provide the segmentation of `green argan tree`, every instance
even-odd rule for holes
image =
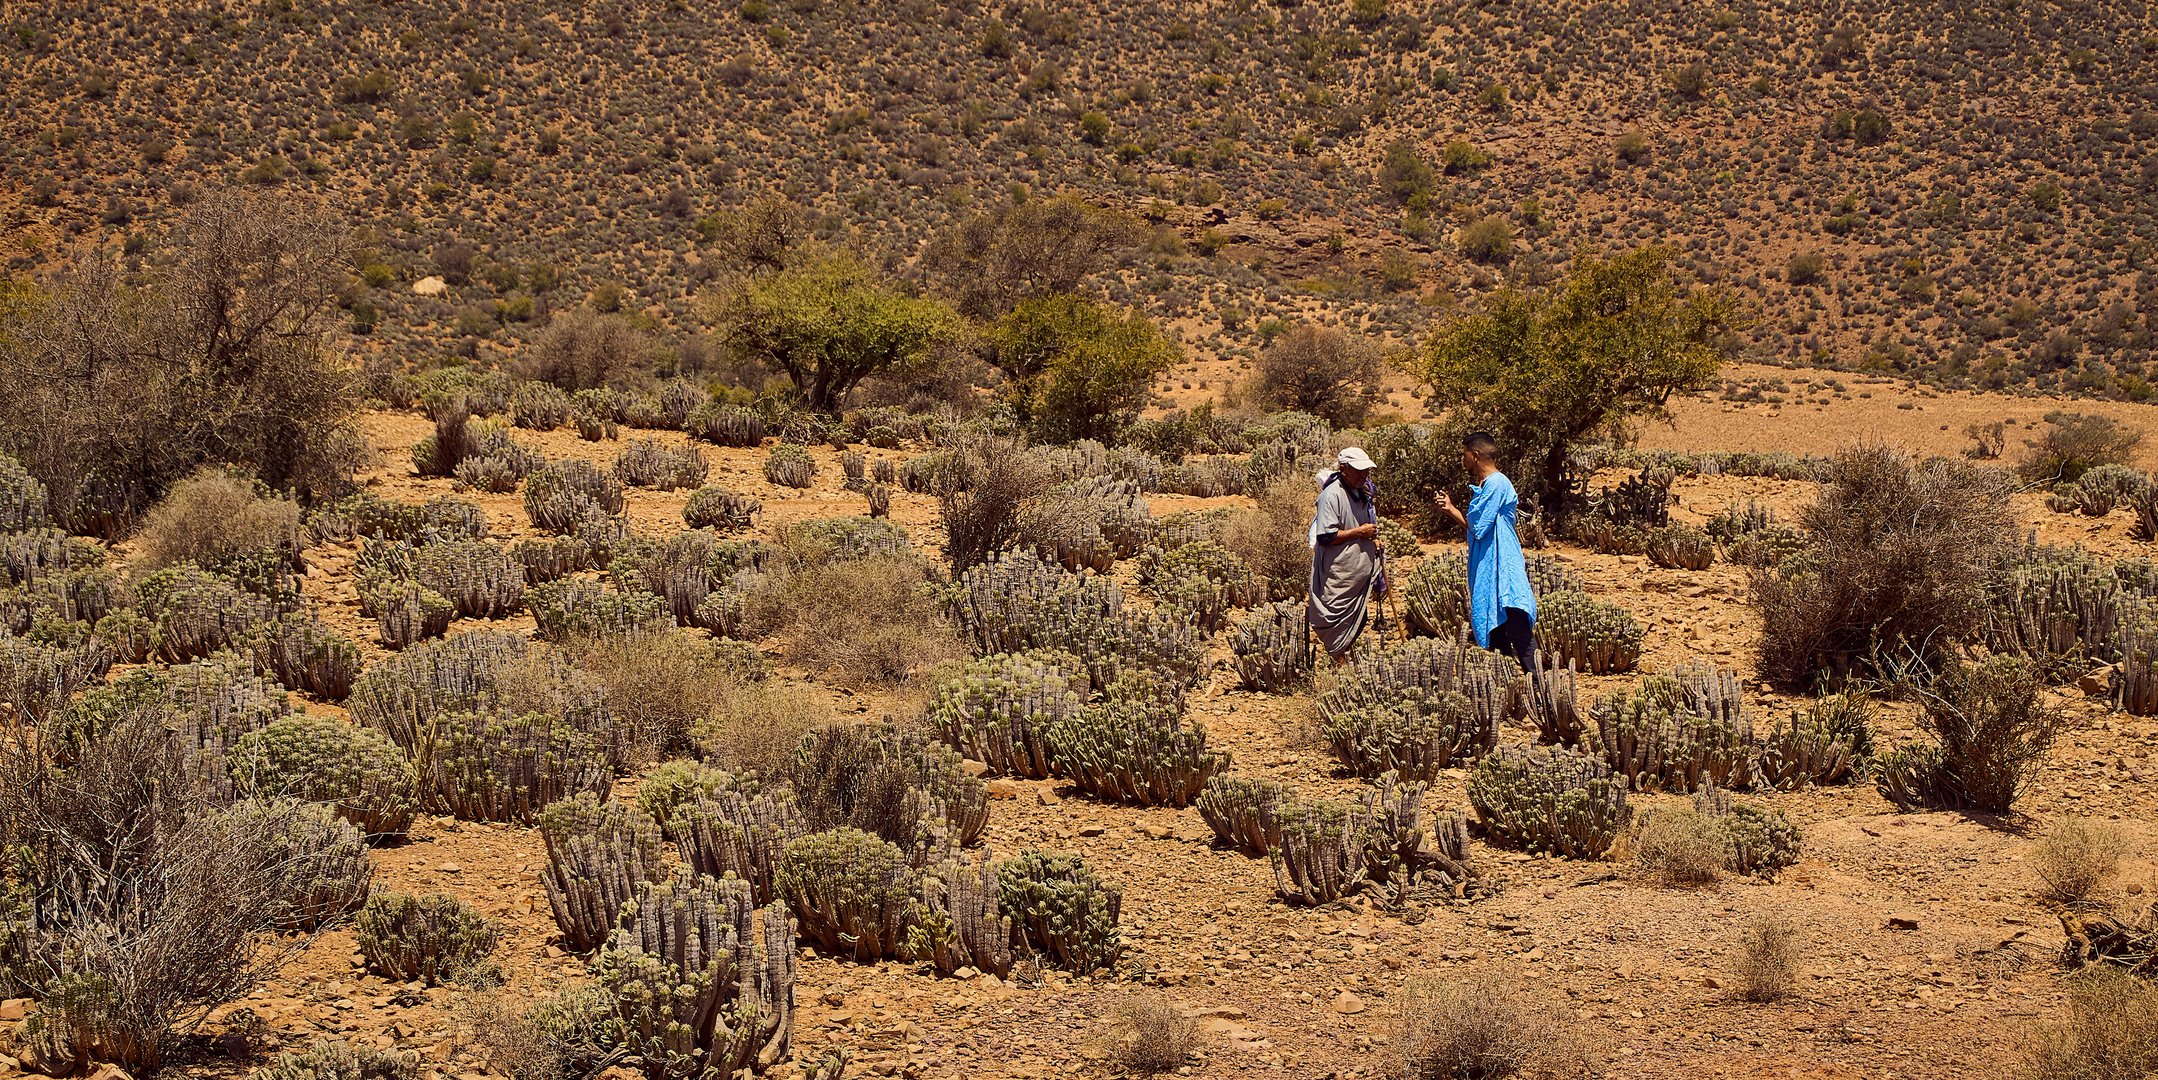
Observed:
[[[1438,401],[1450,404],[1460,425],[1495,432],[1512,476],[1549,513],[1563,514],[1578,494],[1569,466],[1572,449],[1596,437],[1625,438],[1639,420],[1665,418],[1669,397],[1707,388],[1732,350],[1739,312],[1735,301],[1721,288],[1689,287],[1675,278],[1666,249],[1650,247],[1612,257],[1581,256],[1567,278],[1542,291],[1499,290],[1478,310],[1440,324],[1406,366],[1429,384]]]
[[[1141,314],[1119,315],[1079,296],[1058,295],[1025,300],[989,328],[987,335],[995,364],[1011,379],[1009,397],[1020,416],[1041,439],[1056,442],[1087,438],[1109,440],[1144,402],[1153,380],[1177,365],[1181,349]]]
[[[834,250],[805,255],[776,272],[740,281],[708,308],[708,314],[730,346],[745,356],[767,362],[787,375],[810,409],[835,412],[848,392],[869,376],[913,369],[932,360],[939,346],[964,335],[965,323],[941,302],[912,295],[886,279],[849,252]]]

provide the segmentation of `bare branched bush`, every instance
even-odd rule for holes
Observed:
[[[600,314],[586,308],[574,308],[555,315],[534,342],[522,368],[525,376],[569,390],[591,389],[622,383],[643,374],[652,361],[653,343],[625,316]]]
[[[2108,823],[2078,816],[2064,815],[2055,819],[2044,835],[2031,847],[2031,860],[2036,873],[2045,886],[2049,898],[2061,903],[2079,903],[2091,899],[2112,877],[2129,848],[2126,837],[2119,828]]]
[[[0,445],[50,488],[52,512],[69,528],[111,537],[124,533],[166,488],[208,462],[249,468],[273,489],[329,495],[348,485],[366,447],[350,435],[350,417],[358,403],[355,374],[324,345],[346,264],[344,230],[332,221],[283,201],[223,193],[199,202],[190,213],[175,258],[138,287],[114,262],[86,261],[58,281],[0,297]]]
[[[1801,515],[1807,535],[1804,551],[1777,567],[1755,573],[1752,597],[1764,620],[1760,646],[1762,675],[1781,687],[1810,690],[1815,681],[1937,656],[1981,627],[1989,586],[1999,554],[2016,540],[2007,508],[2008,477],[1982,467],[1940,459],[1914,461],[1896,450],[1874,447],[1845,451],[1834,458],[1815,505]]]
[[[2025,1080],[2120,1080],[2158,1075],[2158,984],[2102,965],[2076,974],[2065,1015],[2040,1029],[2029,1042],[2020,1076]]]
[[[1251,399],[1272,409],[1290,409],[1315,414],[1338,428],[1359,426],[1383,394],[1381,349],[1367,338],[1329,328],[1301,324],[1275,340],[1260,356],[1251,387]]]
[[[961,313],[976,319],[993,319],[1026,300],[1073,292],[1088,277],[1106,266],[1118,251],[1137,243],[1137,225],[1122,214],[1068,196],[1053,199],[1005,204],[958,225],[934,240],[921,259],[925,271]]]
[[[1267,583],[1270,595],[1277,599],[1301,598],[1307,591],[1312,555],[1305,539],[1313,510],[1314,487],[1308,479],[1294,474],[1275,481],[1256,495],[1256,507],[1235,511],[1222,526],[1221,539],[1260,578]]]
[[[1020,520],[1026,511],[1048,488],[1053,479],[1040,460],[1027,452],[1022,441],[987,438],[950,451],[953,458],[938,476],[940,520],[945,534],[944,554],[956,574],[1018,544],[1021,538]]]
[[[1759,916],[1742,928],[1734,964],[1737,981],[1735,992],[1744,1000],[1758,1002],[1775,1001],[1787,995],[1796,983],[1801,959],[1801,946],[1795,927],[1788,921],[1776,916]]]
[[[1112,1006],[1107,1021],[1103,1048],[1118,1069],[1126,1074],[1151,1075],[1172,1071],[1183,1065],[1198,1046],[1202,1032],[1198,1021],[1175,1004],[1157,996],[1134,994],[1116,1001]]]
[[[1398,1058],[1397,1074],[1407,1080],[1498,1080],[1565,1077],[1578,1074],[1584,1061],[1575,1037],[1558,1013],[1510,980],[1490,971],[1454,977],[1432,977],[1409,982],[1399,997],[1399,1020],[1394,1045]]]
[[[251,804],[241,813],[225,812],[222,765],[190,739],[174,737],[158,708],[142,707],[47,737],[17,728],[0,734],[0,813],[19,852],[16,884],[31,902],[0,917],[0,992],[40,1001],[20,1036],[30,1058],[47,1071],[65,1073],[95,1059],[146,1072],[157,1069],[175,1033],[200,1020],[208,1009],[245,995],[306,939],[267,934],[343,904],[323,888],[350,877],[353,857],[365,858],[349,825],[340,836],[320,827],[319,810],[294,801]]]
[[[248,481],[219,470],[204,470],[177,484],[148,512],[138,543],[136,563],[147,571],[187,560],[206,567],[218,567],[234,556],[266,551],[296,553],[302,544],[300,507],[288,500],[265,497]]]
[[[2046,752],[2067,725],[2067,714],[2046,700],[2044,683],[2033,663],[2016,656],[1994,656],[1978,662],[1951,661],[1935,680],[1918,690],[1925,704],[1924,722],[1933,740],[1904,743],[1877,757],[1875,765],[1876,786],[1886,798],[1904,808],[1950,808],[2005,813],[2042,766]]]

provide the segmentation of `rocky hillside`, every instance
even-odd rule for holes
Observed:
[[[724,6],[638,0],[597,3],[195,1],[143,6],[73,2],[17,6],[0,54],[12,75],[0,169],[7,195],[6,257],[20,271],[85,248],[147,253],[174,209],[209,184],[253,184],[329,201],[362,225],[350,306],[369,352],[514,348],[551,310],[588,299],[646,309],[676,334],[694,330],[690,301],[721,265],[707,256],[716,212],[772,190],[814,206],[823,228],[903,264],[952,220],[1018,190],[1074,189],[1161,226],[1101,287],[1182,329],[1201,358],[1251,350],[1267,318],[1338,320],[1406,340],[1438,313],[1498,284],[1548,280],[1583,246],[1677,245],[1699,278],[1735,284],[1757,303],[1753,357],[2143,397],[2158,328],[2158,28],[2147,5],[2121,2],[1941,5],[1882,0],[1829,4],[1632,2],[1504,5],[1418,0],[1060,6],[750,0]],[[439,274],[447,290],[416,297],[412,283]]]

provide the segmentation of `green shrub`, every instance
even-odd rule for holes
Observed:
[[[581,522],[594,514],[609,516],[622,513],[623,491],[621,484],[584,459],[573,458],[548,464],[534,471],[526,478],[524,500],[528,515],[535,528],[559,534],[573,533]]]
[[[863,962],[900,958],[905,950],[906,932],[915,920],[917,880],[905,852],[897,846],[854,828],[805,835],[789,844],[777,868],[775,893],[793,909],[800,934],[823,953]]]
[[[1027,850],[999,865],[999,906],[1010,916],[1030,950],[1051,965],[1082,974],[1100,968],[1112,968],[1123,950],[1118,925],[1122,889],[1102,881],[1078,856]]]
[[[378,731],[322,717],[290,716],[240,738],[227,762],[239,791],[254,797],[281,796],[328,804],[371,840],[395,839],[405,834],[417,812],[416,773],[405,753]]]
[[[462,712],[438,715],[426,732],[427,743],[419,765],[422,800],[429,810],[470,821],[510,821],[531,825],[549,804],[584,791],[605,793],[613,778],[606,744],[554,715],[535,712],[515,716]]]
[[[547,865],[541,875],[553,916],[568,948],[579,953],[599,948],[618,925],[621,913],[645,882],[660,881],[667,875],[660,826],[637,806],[605,801],[589,791],[574,796],[553,802],[542,811],[537,822],[547,850]]]
[[[362,1044],[334,1041],[317,1043],[304,1052],[283,1054],[270,1063],[255,1070],[249,1080],[419,1080],[420,1071],[417,1057],[378,1049]]]
[[[1048,727],[1076,715],[1085,701],[1086,677],[1074,658],[1054,653],[995,654],[972,662],[935,690],[928,718],[940,737],[967,758],[983,762],[993,772],[1040,779],[1052,775]]]
[[[1523,747],[1504,745],[1478,762],[1469,775],[1468,796],[1488,837],[1499,846],[1546,852],[1569,858],[1598,858],[1607,853],[1632,820],[1624,781],[1599,760],[1558,747]]]
[[[372,896],[354,919],[356,944],[371,971],[394,981],[420,981],[432,985],[481,977],[498,942],[497,925],[455,897],[441,893],[417,895],[383,891]]]
[[[1141,677],[1126,677],[1106,688],[1103,702],[1082,707],[1068,717],[1052,721],[1044,732],[1053,771],[1074,781],[1078,788],[1099,798],[1145,806],[1187,806],[1197,797],[1210,777],[1229,768],[1228,754],[1208,749],[1205,728],[1183,719],[1182,692]]]
[[[784,908],[754,908],[745,883],[712,879],[684,866],[669,880],[646,883],[622,913],[622,925],[592,963],[597,982],[620,1018],[625,1049],[637,1059],[647,1080],[686,1080],[757,1072],[784,1057],[792,1032],[796,938]]]

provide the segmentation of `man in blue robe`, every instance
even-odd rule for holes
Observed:
[[[1468,541],[1468,579],[1471,627],[1476,644],[1513,656],[1525,672],[1533,673],[1536,661],[1533,629],[1537,614],[1535,598],[1526,574],[1525,559],[1516,531],[1518,497],[1510,479],[1496,467],[1498,448],[1494,435],[1478,431],[1464,438],[1463,464],[1472,479],[1472,498],[1465,513],[1441,492],[1437,506],[1463,527]]]

